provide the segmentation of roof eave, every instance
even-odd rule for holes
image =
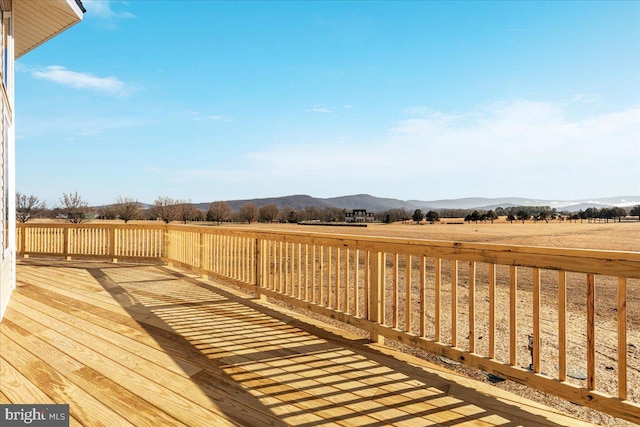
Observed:
[[[81,21],[86,10],[80,0],[60,0],[34,1],[14,0],[14,23],[15,55],[16,59],[27,53],[64,31]]]

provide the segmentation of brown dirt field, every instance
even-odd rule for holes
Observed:
[[[377,236],[448,241],[627,251],[640,252],[640,222],[610,223],[565,222],[540,223],[448,224],[370,224],[366,227],[303,226],[292,224],[258,224],[233,226],[287,231]],[[616,283],[614,278],[604,277],[596,281],[596,332],[597,352],[596,356],[598,389],[615,395],[617,384]],[[585,371],[586,349],[586,296],[584,275],[567,273],[567,355],[569,371]],[[542,371],[554,378],[558,373],[557,281],[555,272],[543,270],[541,291]],[[627,300],[628,314],[627,343],[629,400],[640,403],[640,280],[629,279]],[[496,386],[557,408],[597,424],[611,426],[626,426],[632,424],[506,380]],[[498,267],[496,293],[496,358],[508,361],[509,318],[508,309],[509,288],[508,267]],[[488,334],[485,301],[488,301],[486,281],[486,266],[478,265],[476,295],[476,337],[485,337],[476,342],[476,352],[486,354]],[[466,349],[468,295],[467,266],[460,262],[458,292],[458,345]],[[532,305],[531,270],[523,268],[518,270],[518,311],[526,314]],[[524,367],[531,361],[526,346],[526,336],[532,327],[532,316],[527,314],[518,326],[518,363]],[[482,373],[469,368],[445,365],[433,355],[406,347],[402,350],[459,371],[480,380],[488,381]],[[450,310],[450,288],[443,282],[442,295],[443,337],[450,333],[448,314]],[[568,378],[570,382],[584,387],[585,381]],[[443,277],[448,276],[448,262],[443,264]],[[427,281],[432,280],[432,273],[427,265]],[[411,282],[418,283],[416,265],[413,270],[416,276]],[[391,347],[402,347],[394,343],[387,342]],[[418,294],[417,288],[412,291],[414,296]],[[435,320],[429,317],[428,324]],[[405,314],[399,313],[401,320]]]
[[[528,222],[524,224],[520,222],[508,223],[501,220],[494,223],[462,224],[441,223],[417,225],[413,222],[390,224],[369,224],[365,227],[302,226],[294,224],[272,224],[232,225],[236,227],[246,227],[275,230],[378,236],[449,241],[471,242],[589,249],[633,251],[640,251],[640,221],[617,223],[558,222],[540,223]]]

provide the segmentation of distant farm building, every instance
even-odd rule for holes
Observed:
[[[361,223],[374,222],[375,220],[373,212],[368,213],[365,209],[355,209],[350,212],[346,213],[345,222],[352,223]]]

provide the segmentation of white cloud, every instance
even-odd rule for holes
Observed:
[[[599,104],[601,103],[601,99],[599,95],[595,94],[577,94],[570,98],[572,102],[587,104]]]
[[[126,86],[122,81],[115,77],[97,77],[90,74],[72,71],[60,66],[50,66],[39,69],[29,71],[34,78],[51,81],[62,85],[82,90],[90,90],[113,96],[120,96],[126,94]]]
[[[640,109],[636,107],[622,111],[570,120],[566,118],[571,105],[523,100],[492,103],[465,115],[449,115],[445,113],[432,113],[425,117],[400,121],[389,132],[398,146],[415,153],[413,159],[427,159],[435,165],[447,165],[456,164],[464,171],[480,172],[494,170],[515,174],[514,180],[523,173],[539,176],[559,176],[568,171],[570,166],[578,164],[586,168],[598,168],[605,160],[630,168],[634,161],[638,162],[638,138],[640,130]],[[579,173],[590,180],[586,169]]]
[[[322,105],[316,105],[306,110],[308,112],[319,113],[326,114],[331,113],[334,111]]]
[[[211,121],[223,121],[227,122],[232,121],[232,118],[222,115],[218,115],[206,114],[196,111],[190,110],[185,113],[189,116],[192,121],[200,122]]]
[[[242,159],[234,159],[232,163],[243,165],[238,168],[223,166],[211,169],[166,171],[168,179],[195,182],[204,178],[218,183],[219,188],[231,188],[230,193],[219,197],[241,197],[237,190],[245,187],[246,197],[303,193],[321,197],[365,192],[377,195],[401,198],[440,198],[470,196],[517,196],[573,199],[595,194],[638,194],[640,161],[640,107],[569,120],[572,104],[523,100],[489,103],[469,112],[440,112],[426,107],[407,110],[412,116],[391,125],[387,133],[376,138],[359,139],[356,135],[349,135],[347,145],[341,136],[323,140],[310,134],[309,141],[295,141],[244,154]]]
[[[118,12],[113,9],[113,4],[125,4],[127,2],[107,0],[84,0],[83,3],[89,16],[95,16],[99,18],[108,20],[119,19],[128,19],[135,18],[135,15],[129,12]]]

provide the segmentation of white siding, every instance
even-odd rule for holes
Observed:
[[[0,195],[0,222],[1,226],[0,241],[0,319],[2,318],[9,301],[10,295],[16,284],[15,269],[16,256],[15,243],[15,136],[13,110],[14,64],[12,17],[10,11],[4,11],[0,23],[0,41],[2,61],[2,68],[0,72],[0,140],[1,154]]]

